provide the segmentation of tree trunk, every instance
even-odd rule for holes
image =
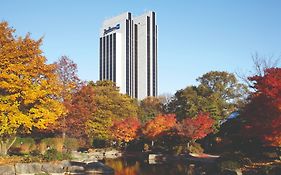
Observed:
[[[0,142],[0,155],[7,155],[8,151],[10,148],[14,143],[16,141],[16,137],[9,139],[1,139]]]
[[[191,152],[190,149],[190,141],[188,141],[186,145],[187,150],[185,150],[185,152],[190,153]]]
[[[154,145],[154,141],[152,139],[151,144],[152,148]]]
[[[66,132],[66,120],[64,115],[63,117],[63,121],[62,134],[63,144],[65,142]]]

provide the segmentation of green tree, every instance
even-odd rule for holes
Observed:
[[[30,132],[33,128],[46,129],[47,125],[55,122],[57,118],[63,114],[65,109],[60,100],[59,96],[61,92],[61,87],[59,83],[57,75],[55,73],[56,66],[52,64],[47,66],[46,59],[42,54],[40,47],[42,40],[40,39],[36,41],[30,38],[29,33],[24,37],[14,37],[15,30],[8,27],[8,23],[2,21],[0,24],[0,154],[7,154],[7,151],[15,139],[17,134],[20,132]]]
[[[184,89],[177,91],[175,95],[171,101],[168,105],[168,112],[175,113],[180,121],[181,120],[187,117],[194,117],[201,112],[205,113],[209,113],[211,117],[218,122],[226,117],[232,112],[236,110],[241,106],[243,106],[248,91],[246,85],[239,83],[234,74],[229,73],[225,72],[211,71],[198,78],[197,80],[200,84],[197,86],[189,86]]]
[[[163,113],[163,105],[161,99],[156,97],[148,97],[144,99],[140,102],[140,112],[139,116],[142,123],[144,123],[149,120],[154,118],[158,115],[162,113]]]

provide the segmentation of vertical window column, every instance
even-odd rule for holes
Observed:
[[[102,78],[102,70],[103,72],[102,67],[103,62],[102,57],[103,59],[102,50],[102,37],[100,37],[100,50],[99,55],[100,53],[99,57],[100,55],[99,62],[99,80],[102,80],[103,76]]]
[[[107,34],[106,39],[106,80],[109,80],[109,37]]]
[[[116,82],[116,33],[114,33],[113,36],[113,82]]]
[[[150,18],[151,17],[147,16],[147,96],[151,96],[150,92],[151,90],[151,81],[150,79],[151,75],[149,74],[151,74],[150,70],[151,70],[150,66],[151,68],[150,61]]]
[[[110,63],[109,67],[110,75],[109,79],[112,81],[113,79],[112,75],[113,77],[112,72],[113,74],[113,68],[112,64],[113,66],[112,52],[112,33],[110,36],[110,43],[109,41],[110,48],[109,46],[110,50],[109,48],[110,52],[110,56],[109,54],[110,60],[109,64]]]
[[[155,83],[155,88],[156,94],[155,94],[157,97],[158,93],[158,35],[157,31],[158,31],[157,25],[154,27],[156,28],[155,33],[156,33],[155,38],[155,69],[156,69],[155,74],[156,78],[155,76],[156,81],[155,79],[156,82]]]
[[[135,98],[138,98],[138,28],[137,24],[134,25],[135,29],[134,27],[135,33],[134,32],[135,37],[135,41],[134,45],[135,47],[134,51],[136,52],[134,54],[135,58],[134,56],[135,60]]]
[[[102,73],[102,80],[106,79],[105,78],[105,65],[106,65],[105,61],[106,63],[105,58],[106,60],[105,53],[105,48],[106,50],[105,45],[105,37],[102,38],[103,48],[103,56],[102,61],[103,59],[102,64],[102,68],[103,66]]]
[[[130,61],[129,58],[130,53],[129,48],[129,20],[126,20],[126,92],[129,96],[130,94],[129,88],[130,90],[129,83],[129,64],[130,66],[129,61]]]
[[[156,52],[155,54],[156,47],[155,40],[156,42],[155,31],[155,14],[156,13],[152,12],[152,63],[153,61],[152,66],[152,71],[153,85],[152,83],[153,87],[152,86],[153,90],[153,94],[151,95],[156,96]]]

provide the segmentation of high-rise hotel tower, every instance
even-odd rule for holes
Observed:
[[[140,16],[132,17],[131,13],[128,12],[104,21],[100,33],[100,61],[99,70],[100,80],[110,80],[117,83],[115,84],[120,88],[120,92],[135,98],[142,99],[148,96],[157,96],[158,86],[158,81],[157,52],[157,29],[155,12],[148,12]]]

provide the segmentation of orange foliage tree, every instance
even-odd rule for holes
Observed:
[[[266,145],[277,146],[281,146],[281,68],[269,68],[265,70],[264,75],[253,76],[248,79],[255,83],[254,84],[253,87],[256,91],[251,95],[249,104],[245,108],[242,114],[242,117],[245,121],[244,130],[243,130],[246,135],[252,138],[256,138],[262,140]]]
[[[122,120],[114,122],[112,127],[111,128],[112,133],[113,137],[119,141],[126,142],[126,143],[131,141],[138,137],[138,131],[141,125],[139,120],[137,118],[133,117],[129,117]]]
[[[184,137],[188,139],[188,145],[189,147],[189,143],[193,143],[198,139],[204,138],[207,135],[213,131],[213,128],[212,128],[215,122],[215,120],[209,117],[209,114],[200,113],[194,118],[187,118],[178,123],[176,127],[177,130],[179,135]]]
[[[152,147],[154,143],[153,140],[160,136],[165,134],[166,133],[176,125],[176,121],[175,114],[167,114],[165,115],[159,115],[157,116],[153,119],[148,121],[143,128],[142,131],[143,134],[152,140]]]
[[[67,116],[66,117],[66,123],[65,130],[67,135],[71,137],[74,137],[80,139],[84,139],[87,143],[87,139],[88,137],[86,131],[86,122],[92,118],[93,117],[93,113],[96,109],[96,104],[94,100],[95,95],[93,86],[89,84],[90,85],[84,85],[78,92],[73,95],[71,101],[67,106],[69,112]]]
[[[24,37],[14,37],[15,30],[9,28],[7,22],[1,22],[0,25],[0,154],[6,154],[11,144],[11,140],[15,140],[15,136],[20,132],[30,132],[33,128],[46,129],[47,125],[55,122],[57,118],[63,114],[65,110],[60,100],[60,94],[62,89],[59,83],[57,75],[55,73],[56,66],[54,64],[46,65],[46,59],[42,54],[40,47],[42,40],[40,39],[37,41],[31,39],[29,33]]]

